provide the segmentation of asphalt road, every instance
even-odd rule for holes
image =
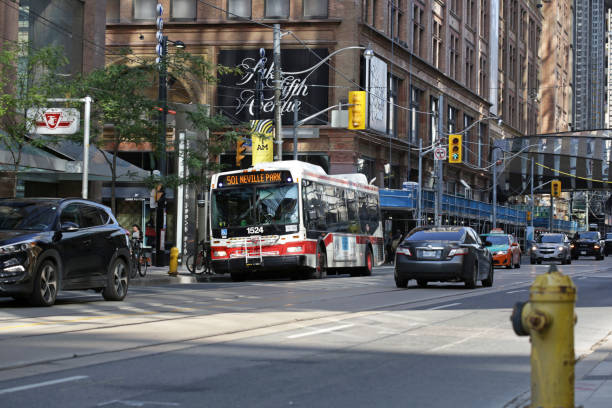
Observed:
[[[63,292],[53,308],[34,308],[10,299],[0,299],[0,407],[462,407],[503,407],[529,388],[529,340],[515,335],[508,321],[514,302],[528,299],[528,288],[536,275],[548,271],[548,265],[524,265],[520,270],[497,269],[493,288],[465,289],[462,284],[432,284],[427,288],[418,288],[413,280],[409,289],[395,289],[391,267],[376,268],[372,277],[333,277],[317,281],[262,280],[239,283],[224,281],[176,286],[131,288],[125,302],[106,302],[93,292]],[[562,268],[578,286],[576,355],[583,355],[612,331],[612,257],[603,261],[580,260]]]

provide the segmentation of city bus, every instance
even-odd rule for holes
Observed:
[[[210,223],[211,263],[216,273],[230,273],[233,281],[242,281],[263,271],[286,271],[291,278],[323,278],[329,273],[349,273],[353,276],[372,274],[372,267],[384,263],[384,247],[378,188],[368,184],[364,174],[327,175],[320,166],[298,161],[279,161],[259,164],[249,169],[224,172],[212,175],[210,196]]]

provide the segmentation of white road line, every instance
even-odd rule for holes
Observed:
[[[434,310],[441,309],[458,305],[462,304],[460,303],[450,303],[452,304],[448,304],[434,307],[427,309],[430,310]]]
[[[168,402],[145,401],[127,400],[113,400],[97,404],[97,406],[104,406],[114,404],[119,404],[132,407],[142,407],[146,405],[169,406],[180,406],[180,403]]]
[[[316,330],[311,332],[304,333],[287,336],[288,339],[292,339],[304,337],[314,335],[331,332],[335,331],[354,326],[354,324],[344,324],[346,325],[337,326],[329,328]]]
[[[89,376],[74,376],[55,380],[32,384],[15,387],[0,390],[0,394],[5,394],[22,391],[30,389],[48,386],[57,384],[62,383],[75,381],[85,379]]]
[[[520,289],[522,290],[519,290],[509,291],[505,293],[510,294],[516,293],[528,291],[528,289]]]

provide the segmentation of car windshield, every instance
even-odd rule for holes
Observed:
[[[583,232],[576,234],[576,239],[598,240],[598,233],[596,232]]]
[[[405,241],[461,241],[463,234],[463,230],[448,230],[432,229],[430,230],[419,230],[414,232],[407,237]]]
[[[612,239],[612,233],[607,233],[606,235],[606,239]]]
[[[546,235],[542,235],[536,239],[536,242],[541,243],[562,243],[563,241],[563,235],[559,234],[548,234]]]
[[[51,228],[56,216],[56,206],[47,203],[25,202],[13,202],[9,203],[0,203],[0,230],[22,230],[43,231]]]
[[[508,237],[505,235],[489,235],[487,236],[481,236],[481,240],[484,242],[486,241],[491,242],[492,245],[508,245],[509,243]]]
[[[298,184],[255,187],[248,186],[236,188],[214,190],[212,198],[212,227],[220,228],[273,224],[281,225],[298,223],[299,219],[298,204]]]

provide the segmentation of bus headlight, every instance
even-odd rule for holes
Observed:
[[[227,252],[223,250],[216,250],[218,251],[214,251],[213,254],[214,257],[219,257],[219,258],[223,257],[227,257]]]
[[[286,251],[288,253],[296,253],[303,252],[303,247],[301,246],[294,246],[292,247],[288,247]]]

